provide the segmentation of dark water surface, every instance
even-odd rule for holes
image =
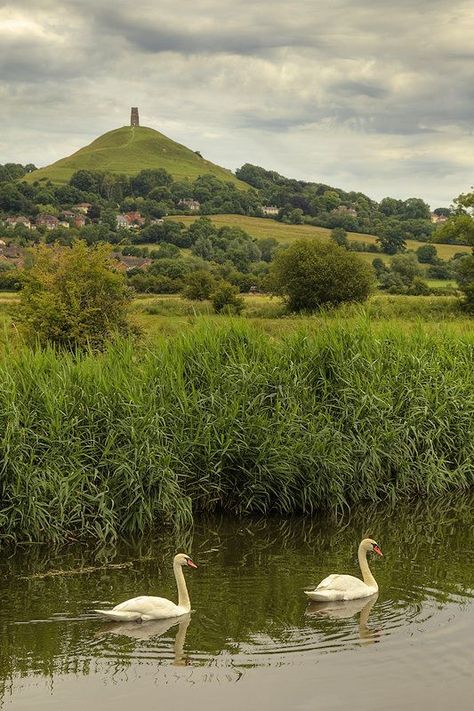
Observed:
[[[166,532],[161,538],[125,544],[105,550],[76,545],[56,550],[34,544],[3,552],[1,563],[0,650],[0,708],[42,710],[155,709],[273,709],[472,709],[474,701],[474,517],[472,501],[462,500],[443,506],[398,507],[353,513],[350,520],[305,519],[253,521],[215,519],[200,523],[182,539]],[[100,621],[91,609],[111,605],[138,594],[155,594],[177,599],[171,565],[174,552],[185,549],[201,567],[186,572],[194,612],[177,623],[159,622],[121,625]],[[357,545],[365,534],[379,541],[385,556],[371,565],[381,591],[376,598],[322,607],[308,605],[302,591],[333,571],[358,574]],[[85,566],[104,567],[79,573]]]

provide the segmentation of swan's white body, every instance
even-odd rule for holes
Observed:
[[[108,619],[116,622],[143,621],[177,618],[190,612],[191,606],[182,567],[186,565],[197,568],[189,556],[182,554],[177,554],[174,558],[173,567],[178,589],[178,605],[165,598],[150,596],[139,596],[125,601],[117,605],[112,610],[93,610]]]
[[[358,558],[363,578],[363,580],[350,575],[331,574],[326,578],[312,591],[305,591],[305,594],[313,601],[333,601],[340,600],[345,601],[368,597],[378,592],[378,585],[371,572],[367,560],[367,552],[371,550],[375,551],[378,555],[382,555],[379,546],[371,539],[365,539],[359,544],[358,554]]]

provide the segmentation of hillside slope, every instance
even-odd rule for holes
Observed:
[[[144,169],[153,169],[164,168],[176,179],[190,178],[192,180],[204,174],[212,174],[221,180],[232,182],[242,189],[248,189],[248,185],[235,177],[232,172],[204,159],[193,151],[150,128],[125,126],[102,135],[90,144],[82,148],[75,153],[50,165],[30,173],[25,179],[29,182],[37,180],[48,179],[55,183],[66,183],[75,171],[82,169],[126,174],[132,176]]]

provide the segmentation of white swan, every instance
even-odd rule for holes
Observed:
[[[182,567],[186,565],[192,568],[198,567],[187,554],[178,554],[174,557],[173,568],[178,590],[178,605],[167,599],[153,596],[141,596],[127,600],[117,605],[111,610],[93,610],[108,619],[119,622],[132,621],[145,621],[161,619],[175,618],[190,612],[191,605]]]
[[[333,574],[324,579],[313,591],[305,591],[305,593],[311,600],[317,601],[352,600],[370,596],[378,591],[378,586],[369,568],[367,560],[367,552],[372,551],[382,557],[382,553],[377,543],[371,539],[363,539],[359,545],[358,554],[359,565],[362,573],[363,581],[351,575],[345,575]]]

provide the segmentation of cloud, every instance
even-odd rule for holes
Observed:
[[[285,174],[366,192],[375,197],[420,195],[434,204],[448,204],[454,196],[471,185],[470,166],[473,162],[471,61],[474,20],[469,2],[449,3],[445,0],[400,0],[396,5],[380,0],[299,0],[293,4],[279,0],[179,0],[136,0],[135,4],[124,0],[17,0],[0,8],[0,107],[3,129],[0,141],[2,159],[44,164],[72,152],[106,130],[127,123],[130,105],[139,105],[143,122],[206,154],[209,159],[234,169],[245,162],[256,162]]]

